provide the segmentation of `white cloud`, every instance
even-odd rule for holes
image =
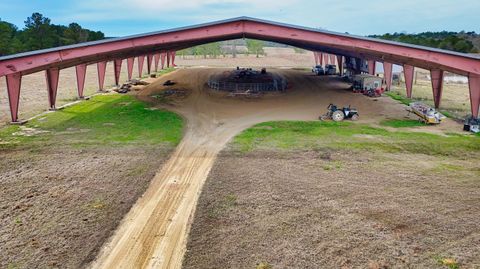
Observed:
[[[393,1],[377,0],[363,1],[347,0],[336,2],[329,0],[266,0],[260,1],[228,0],[119,0],[104,2],[96,0],[85,0],[75,3],[71,10],[63,19],[100,24],[106,22],[114,24],[115,21],[124,24],[130,21],[137,26],[139,32],[145,31],[165,29],[162,25],[168,25],[167,29],[173,26],[182,26],[241,16],[248,16],[314,27],[321,27],[335,31],[363,34],[403,31],[414,32],[429,30],[459,30],[450,27],[460,27],[466,30],[472,30],[479,31],[480,24],[475,23],[480,5],[480,1],[460,0],[453,1],[447,0],[438,0],[434,2],[430,0],[411,0]],[[128,34],[119,29],[114,29],[118,32],[110,34]],[[458,19],[454,24],[450,21],[453,17]],[[147,25],[154,22],[158,25]],[[141,21],[146,22],[142,26]]]

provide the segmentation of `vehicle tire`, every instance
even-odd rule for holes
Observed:
[[[359,119],[359,115],[358,114],[354,114],[353,116],[352,114],[351,120],[353,121],[357,121]]]
[[[336,122],[340,122],[340,121],[344,120],[345,116],[343,112],[339,110],[332,112],[332,120]]]

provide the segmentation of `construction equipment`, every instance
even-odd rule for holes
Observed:
[[[335,105],[333,104],[329,104],[328,108],[327,106],[328,111],[326,114],[322,115],[319,119],[323,121],[326,120],[330,120],[330,119],[337,122],[343,121],[345,119],[350,119],[353,121],[355,121],[359,119],[359,115],[357,109],[349,107],[351,106],[349,105],[348,107],[344,107],[340,109]]]
[[[406,110],[410,112],[408,114],[413,113],[418,116],[421,121],[427,124],[439,124],[442,120],[446,118],[446,117],[437,111],[433,108],[423,103],[419,102],[414,102],[409,104],[409,108]]]

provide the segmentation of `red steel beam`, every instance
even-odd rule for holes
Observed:
[[[176,50],[172,51],[171,52],[171,59],[172,67],[175,67],[176,66],[175,62],[176,56]]]
[[[133,72],[134,63],[134,59],[135,58],[131,57],[127,59],[127,63],[128,79],[129,81],[132,80]]]
[[[323,53],[324,64],[327,65],[329,64],[329,57],[327,53]]]
[[[170,67],[170,63],[171,59],[170,58],[171,56],[169,51],[167,51],[166,54],[166,64],[168,69]]]
[[[404,73],[406,88],[406,93],[408,98],[410,98],[412,97],[412,93],[414,76],[414,66],[409,65],[403,65]]]
[[[137,57],[138,61],[138,77],[141,78],[143,73],[143,68],[145,57],[146,56],[142,55]]]
[[[313,52],[314,55],[315,65],[318,65],[319,64],[318,57],[318,52],[313,51],[315,52]]]
[[[386,86],[387,91],[391,90],[392,82],[392,72],[393,64],[391,63],[385,62],[383,63],[384,73],[384,79]]]
[[[443,84],[444,70],[435,69],[430,71],[431,75],[431,79],[433,95],[434,103],[435,104],[435,108],[439,108],[443,90]]]
[[[18,122],[18,114],[19,102],[21,86],[21,81],[22,75],[19,73],[12,73],[14,74],[9,74],[6,76],[7,94],[8,92],[10,110],[11,114],[12,123]]]
[[[151,67],[153,60],[153,54],[148,54],[147,57],[147,73],[150,74],[151,72]]]
[[[166,52],[161,52],[161,69],[163,70],[165,67],[166,56]]]
[[[158,68],[160,59],[160,53],[156,53],[154,56],[154,70],[156,74],[158,72]]]
[[[95,60],[100,61],[117,57],[121,54],[127,54],[142,50],[149,51],[165,49],[170,50],[177,45],[184,44],[204,43],[241,37],[256,38],[304,47],[308,44],[318,47],[326,47],[335,50],[342,50],[360,54],[371,55],[389,62],[400,64],[408,64],[429,69],[440,69],[464,75],[471,73],[480,74],[480,60],[464,55],[445,52],[422,47],[418,47],[391,42],[362,38],[346,35],[263,21],[247,18],[241,18],[234,20],[209,24],[133,37],[107,40],[73,47],[63,47],[53,51],[49,50],[30,55],[8,58],[0,61],[0,76],[12,73],[20,72],[26,74],[46,69],[52,65],[63,68],[89,62]]]
[[[319,65],[323,66],[324,61],[323,60],[324,58],[323,53],[319,52],[318,54],[319,60]]]
[[[343,74],[343,56],[339,55],[337,55],[337,63],[338,61],[339,73],[341,77]]]
[[[120,85],[120,78],[122,63],[123,60],[121,59],[117,59],[115,60],[114,61],[114,71],[115,81],[115,85],[118,86]]]
[[[469,77],[469,91],[470,95],[471,107],[472,117],[477,118],[478,118],[479,114],[480,98],[480,75],[470,74]]]
[[[329,55],[330,59],[330,64],[335,65],[336,63],[336,56],[332,54]]]
[[[79,98],[82,99],[84,98],[84,87],[85,83],[86,71],[87,65],[85,64],[81,64],[76,66],[77,87],[77,89]]]
[[[61,69],[53,67],[55,68],[50,68],[45,71],[47,88],[48,93],[49,107],[50,110],[55,110],[57,92],[59,79],[59,74],[60,70]]]
[[[103,91],[104,89],[104,85],[107,62],[105,61],[101,61],[103,62],[98,62],[97,65],[98,79],[99,91]]]

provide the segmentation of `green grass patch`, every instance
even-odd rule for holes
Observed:
[[[157,76],[159,76],[175,71],[176,69],[172,67],[170,67],[165,69],[159,70],[157,73],[156,71]]]
[[[425,124],[417,120],[406,120],[394,119],[390,119],[388,120],[384,120],[380,122],[380,125],[385,126],[396,128],[405,128],[412,127],[425,126]]]
[[[155,144],[164,143],[172,145],[177,145],[182,137],[183,121],[181,117],[172,112],[161,110],[149,109],[146,104],[129,95],[99,95],[88,100],[38,118],[22,126],[6,126],[0,130],[0,148],[24,146],[30,147],[35,144],[50,143],[62,143],[80,146],[89,145],[120,144]],[[29,133],[29,129],[33,129],[35,133],[30,136],[21,133]]]
[[[233,149],[243,152],[253,151],[257,149],[264,150],[312,150],[319,149],[371,151],[378,151],[395,153],[400,152],[418,153],[431,155],[460,156],[466,157],[471,155],[478,156],[480,148],[480,138],[476,136],[443,136],[435,134],[414,132],[391,132],[382,128],[377,128],[367,125],[347,122],[295,121],[279,121],[277,122],[267,122],[256,125],[244,131],[233,139],[232,145]]]
[[[412,100],[404,96],[403,96],[397,92],[389,91],[391,92],[386,92],[385,94],[395,100],[399,101],[399,102],[408,106],[412,101]]]

